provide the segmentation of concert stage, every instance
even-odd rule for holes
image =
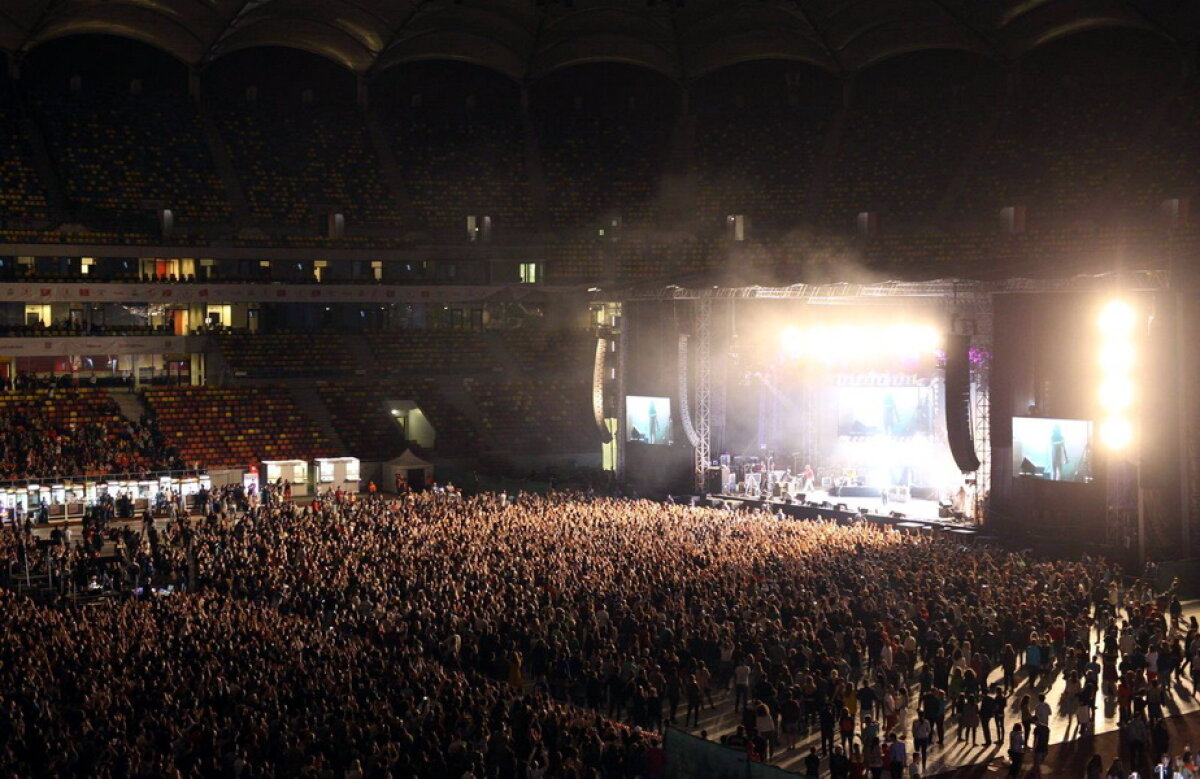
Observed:
[[[1173,560],[1195,546],[1199,482],[1194,461],[1200,406],[1200,365],[1186,350],[1200,332],[1200,304],[1191,285],[1175,290],[1164,271],[1135,271],[1057,279],[949,280],[729,288],[704,284],[634,290],[621,302],[619,331],[597,350],[596,377],[614,376],[613,402],[594,392],[593,413],[613,438],[605,452],[622,480],[642,493],[709,494],[736,505],[766,506],[796,517],[830,516],[848,520],[864,511],[876,522],[973,532],[970,522],[1021,544],[1101,552],[1137,568],[1145,557]],[[966,519],[939,519],[938,498],[951,500]],[[803,497],[804,504],[782,502],[786,493]]]

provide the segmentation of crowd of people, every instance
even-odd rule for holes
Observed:
[[[82,476],[88,474],[130,473],[182,465],[149,425],[127,421],[119,431],[104,422],[86,421],[69,424],[59,424],[37,413],[26,413],[19,409],[11,409],[6,413],[0,413],[0,478],[10,479]]]
[[[527,777],[659,777],[669,754],[660,734],[671,724],[699,732],[718,708],[731,707],[740,724],[722,740],[762,761],[820,735],[801,764],[812,776],[922,776],[927,760],[949,739],[1005,743],[1014,774],[1045,757],[1052,704],[1087,728],[1098,695],[1119,699],[1134,763],[1159,756],[1164,699],[1184,667],[1196,677],[1197,628],[1143,587],[1124,588],[1118,571],[1102,560],[1041,560],[992,548],[965,550],[952,540],[837,524],[562,493],[543,496],[412,494],[401,497],[333,495],[288,503],[267,489],[261,497],[217,491],[204,500],[205,518],[136,529],[92,527],[118,541],[114,605],[82,610],[69,602],[41,604],[6,591],[0,609],[0,733],[0,770],[23,775],[139,775]],[[90,559],[63,539],[60,582]],[[1051,677],[1068,680],[1061,701],[1046,700]],[[24,546],[7,532],[0,554],[12,559]]]

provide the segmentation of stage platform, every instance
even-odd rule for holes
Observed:
[[[850,495],[839,495],[817,490],[806,495],[807,501],[818,503],[827,502],[834,505],[845,504],[850,511],[856,512],[860,509],[866,509],[866,513],[884,516],[889,515],[893,512],[904,514],[906,518],[913,519],[942,521],[939,515],[939,503],[935,500],[927,500],[912,498],[902,501],[891,499],[885,504],[879,496],[857,497]]]
[[[902,503],[891,501],[885,506],[879,498],[860,498],[829,496],[822,492],[810,493],[805,504],[789,503],[779,499],[754,498],[742,495],[709,495],[709,504],[734,508],[741,506],[767,509],[774,513],[782,511],[785,515],[799,519],[835,519],[841,522],[851,521],[860,515],[859,509],[867,509],[866,521],[915,532],[950,532],[966,541],[990,541],[994,538],[982,532],[976,525],[938,517],[938,505],[936,501],[912,500]],[[845,504],[848,510],[823,507],[822,502],[833,505]],[[892,516],[893,512],[903,516]]]

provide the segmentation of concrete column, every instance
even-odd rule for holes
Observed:
[[[356,98],[357,104],[360,109],[366,110],[369,105],[369,89],[367,79],[367,74],[360,72],[356,78]]]
[[[188,73],[188,93],[194,102],[198,102],[201,97],[201,80],[199,70],[194,67],[190,67]]]

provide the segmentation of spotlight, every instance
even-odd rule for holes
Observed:
[[[803,353],[805,345],[804,334],[795,327],[788,327],[783,330],[780,335],[780,345],[783,352],[786,356],[793,358],[800,357]]]
[[[1133,345],[1129,342],[1124,340],[1113,340],[1102,345],[1097,354],[1099,365],[1103,371],[1109,374],[1124,372],[1131,369],[1135,361],[1135,353]]]
[[[1134,310],[1127,302],[1120,300],[1113,300],[1104,306],[1099,315],[1098,325],[1101,332],[1110,337],[1129,334],[1132,330],[1135,318]]]
[[[1102,423],[1100,431],[1101,440],[1107,448],[1116,451],[1124,450],[1132,441],[1133,433],[1130,421],[1122,417],[1110,417]]]
[[[917,345],[921,352],[926,353],[936,351],[942,344],[942,337],[940,332],[934,327],[922,327],[917,329]]]
[[[1106,411],[1113,412],[1126,410],[1132,405],[1134,392],[1132,383],[1129,379],[1118,376],[1113,376],[1101,383],[1098,393],[1099,402]]]

